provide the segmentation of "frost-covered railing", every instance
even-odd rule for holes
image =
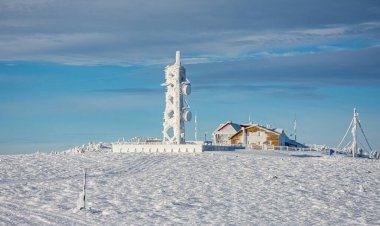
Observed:
[[[273,148],[274,150],[291,151],[319,151],[317,152],[321,151],[321,149],[309,147],[302,148],[298,147],[281,146],[274,146]]]
[[[239,144],[240,145],[217,144],[215,144],[211,142],[204,142],[203,145],[203,151],[233,151],[237,149],[241,149],[245,148],[243,146]]]
[[[380,159],[380,151],[374,150],[370,151],[361,149],[358,149],[356,156],[361,157],[367,157],[371,159]],[[348,147],[344,148],[330,148],[336,151],[338,153],[343,154],[352,155],[352,151],[351,147]]]
[[[205,140],[204,145],[208,145],[221,146],[226,146],[241,147],[239,148],[243,147],[242,144],[237,144],[221,143],[215,143],[210,141],[206,141]]]
[[[149,138],[139,137],[135,137],[127,141],[121,140],[120,140],[115,143],[124,144],[137,144],[135,145],[142,144],[158,144],[162,143],[162,140],[157,138]]]
[[[256,150],[272,150],[289,151],[315,151],[319,152],[323,150],[319,148],[307,147],[303,148],[299,147],[279,146],[270,145],[266,145],[260,146],[257,145],[249,147],[249,149]]]

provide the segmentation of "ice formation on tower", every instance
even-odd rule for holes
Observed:
[[[184,98],[184,96],[190,95],[191,91],[191,85],[189,81],[186,77],[186,72],[185,67],[181,66],[180,57],[180,51],[176,51],[176,60],[175,64],[166,66],[165,71],[165,76],[166,82],[162,84],[162,85],[167,87],[166,94],[166,106],[164,114],[163,133],[163,143],[168,144],[185,144],[185,128],[184,121],[190,121],[192,116],[189,106]]]

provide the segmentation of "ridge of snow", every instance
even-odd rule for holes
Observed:
[[[79,153],[98,152],[112,152],[112,144],[108,143],[105,143],[101,142],[97,143],[89,142],[88,144],[84,144],[80,146],[77,146],[73,148],[61,152],[66,154]]]

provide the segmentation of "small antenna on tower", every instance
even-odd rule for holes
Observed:
[[[249,124],[252,124],[251,115],[251,113],[249,113]]]
[[[180,65],[181,64],[180,61],[180,51],[176,51],[176,59],[175,63],[176,65]]]

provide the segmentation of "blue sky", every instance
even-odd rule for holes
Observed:
[[[246,123],[250,112],[254,122],[284,128],[289,134],[296,114],[298,124],[298,137],[300,142],[334,145],[338,144],[345,132],[352,116],[352,108],[357,107],[369,140],[375,148],[380,149],[380,119],[380,4],[376,1],[339,0],[335,1],[294,0],[290,1],[256,1],[252,0],[232,1],[225,0],[211,1],[176,1],[172,0],[134,1],[111,0],[107,1],[5,0],[0,2],[0,154],[59,151],[91,141],[110,141],[137,136],[161,137],[164,102],[164,90],[160,85],[164,80],[163,67],[174,62],[175,50],[181,50],[184,65],[194,90],[189,100],[193,112],[198,114],[200,133],[208,132],[208,137],[218,124],[229,120]],[[187,139],[193,139],[193,122],[187,125]]]

